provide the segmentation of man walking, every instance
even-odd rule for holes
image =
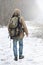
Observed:
[[[15,8],[14,13],[11,18],[11,23],[9,23],[8,27],[9,33],[11,30],[12,29],[16,31],[14,32],[13,33],[13,34],[11,38],[13,39],[13,48],[14,56],[14,60],[17,61],[18,60],[17,49],[17,41],[19,41],[19,59],[23,59],[24,58],[23,53],[23,42],[24,32],[28,38],[28,31],[26,25],[24,21],[24,19],[21,15],[21,13],[20,9],[16,9]],[[17,27],[13,26],[12,23],[13,23],[14,25],[13,21],[19,21],[15,24],[16,26]],[[11,27],[12,24],[12,26],[13,28],[9,28]],[[14,27],[15,27],[16,28],[14,28]],[[10,35],[11,35],[12,34],[10,34]]]

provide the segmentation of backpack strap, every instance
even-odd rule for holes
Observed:
[[[20,17],[18,17],[18,24],[19,30],[22,26],[22,25],[20,21]]]

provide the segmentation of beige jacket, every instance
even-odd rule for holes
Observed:
[[[24,32],[20,34],[20,38],[23,38],[24,37],[24,33],[25,33],[27,37],[28,35],[28,30],[23,17],[22,18],[21,16],[20,21],[24,29]]]
[[[27,37],[28,35],[28,30],[23,17],[22,18],[21,16],[20,21],[24,29],[24,32],[21,32],[19,37],[16,37],[22,39],[24,37],[24,33],[25,33]],[[9,26],[11,24],[8,24],[8,31],[10,31]]]

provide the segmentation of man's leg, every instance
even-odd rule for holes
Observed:
[[[15,58],[16,61],[17,59],[17,40],[13,40],[13,50]]]
[[[20,39],[19,42],[19,59],[25,58],[24,57],[23,55],[22,57],[23,51],[23,39]]]

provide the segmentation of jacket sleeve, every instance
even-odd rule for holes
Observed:
[[[27,36],[28,34],[28,30],[26,25],[24,21],[24,18],[22,16],[20,20],[24,28],[24,30],[26,34]]]
[[[8,26],[8,30],[10,33],[10,27],[9,29],[11,22],[9,20]]]

